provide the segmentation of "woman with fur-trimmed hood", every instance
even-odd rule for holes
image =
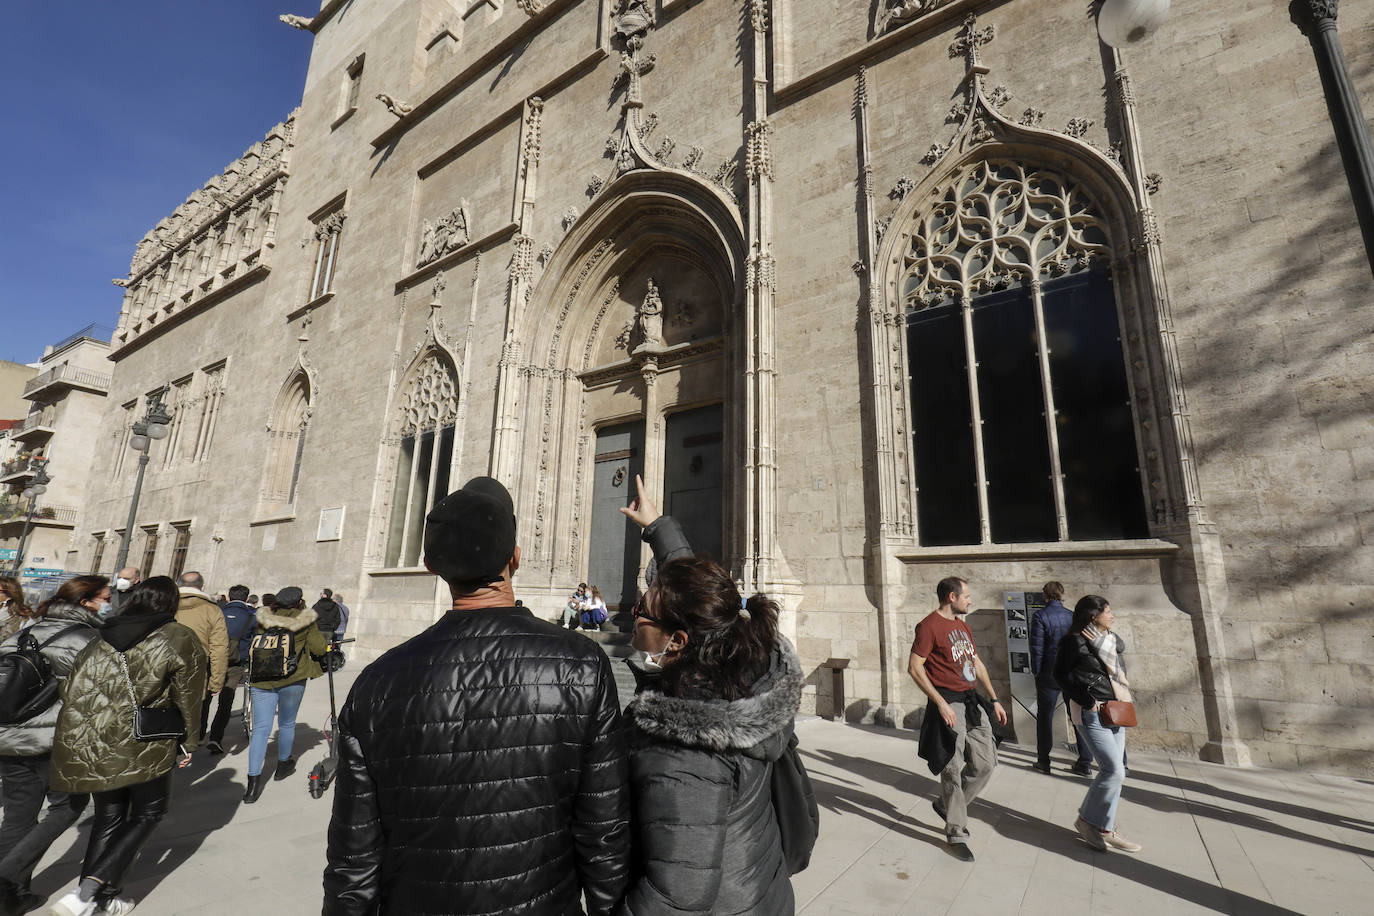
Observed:
[[[787,749],[802,690],[802,672],[795,650],[777,631],[778,607],[773,601],[757,593],[744,606],[735,584],[717,563],[692,556],[674,519],[659,516],[640,487],[640,498],[625,513],[642,526],[662,565],[634,611],[633,647],[645,653],[646,665],[635,670],[639,690],[627,708],[635,849],[636,876],[619,912],[627,914],[792,914],[795,904],[771,792],[772,765]]]
[[[316,611],[306,609],[301,588],[290,586],[275,593],[271,608],[260,609],[256,615],[256,629],[249,652],[249,671],[252,726],[249,749],[247,788],[243,799],[246,804],[256,803],[264,788],[263,770],[274,717],[278,722],[277,743],[278,760],[273,775],[274,781],[284,780],[295,771],[296,762],[292,754],[297,713],[302,700],[307,680],[323,674],[319,660],[327,653],[328,643],[316,624]]]

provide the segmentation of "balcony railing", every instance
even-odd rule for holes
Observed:
[[[77,520],[78,511],[76,507],[50,505],[42,504],[41,499],[33,516],[34,525],[50,524],[73,526]],[[0,525],[22,523],[27,516],[29,505],[27,501],[22,499],[0,504]]]
[[[23,397],[28,398],[34,393],[44,388],[59,385],[81,388],[104,394],[108,392],[111,380],[111,375],[63,363],[37,376],[24,385]]]
[[[36,475],[39,469],[45,466],[47,459],[42,457],[37,457],[26,455],[0,463],[0,483],[16,483],[27,479]]]
[[[56,409],[50,405],[42,410],[28,415],[20,426],[14,428],[10,437],[17,440],[28,437],[32,433],[44,430],[51,431],[54,425]]]

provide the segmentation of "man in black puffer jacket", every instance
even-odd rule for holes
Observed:
[[[324,879],[324,914],[579,914],[583,895],[592,914],[609,913],[625,891],[629,859],[627,764],[616,691],[609,661],[596,643],[536,617],[515,602],[510,579],[519,566],[512,498],[498,481],[479,476],[438,503],[426,519],[425,564],[449,584],[454,608],[430,629],[383,655],[359,676],[340,715],[337,740],[340,759]]]

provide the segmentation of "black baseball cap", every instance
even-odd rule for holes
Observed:
[[[462,488],[447,495],[434,506],[426,518],[424,546],[426,565],[447,582],[477,587],[502,580],[502,574],[514,554],[516,545],[516,524],[513,502],[508,490],[498,481],[486,475],[470,479]]]

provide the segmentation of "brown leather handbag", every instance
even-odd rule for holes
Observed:
[[[1103,725],[1111,727],[1133,727],[1138,725],[1135,708],[1132,702],[1114,700],[1100,703],[1098,713],[1099,720]]]

